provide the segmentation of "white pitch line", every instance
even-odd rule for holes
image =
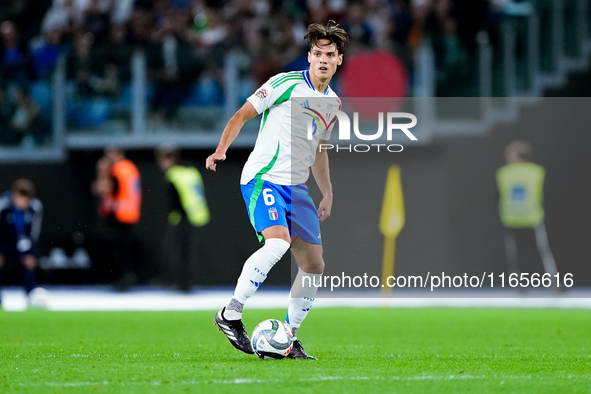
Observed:
[[[427,375],[405,376],[355,376],[351,377],[337,376],[323,376],[295,379],[288,379],[292,383],[296,380],[301,383],[308,383],[332,381],[437,381],[462,380],[564,380],[579,379],[586,380],[591,379],[591,375],[585,374],[552,375],[538,376],[533,374],[523,375],[514,375],[496,374],[488,376],[486,375],[453,374],[451,375]],[[72,387],[95,386],[119,386],[123,387],[128,386],[165,386],[188,385],[221,385],[264,384],[287,382],[287,379],[266,379],[236,378],[229,380],[188,380],[177,382],[160,382],[156,381],[148,382],[111,382],[107,381],[97,382],[45,382],[25,384],[19,384],[19,387]]]
[[[591,290],[574,290],[563,293],[536,292],[529,293],[472,291],[449,293],[444,293],[445,297],[425,297],[433,293],[422,292],[395,293],[395,298],[383,298],[381,293],[338,293],[341,297],[334,297],[335,293],[319,292],[313,308],[332,307],[355,307],[359,308],[376,307],[405,308],[440,307],[477,308],[564,308],[591,309]],[[189,294],[166,290],[138,288],[126,293],[118,293],[106,288],[53,288],[48,288],[47,309],[55,311],[182,311],[217,310],[227,303],[232,290],[197,290]],[[261,289],[248,302],[247,307],[255,309],[276,308],[283,308],[287,307],[289,290],[267,290]],[[2,293],[2,308],[7,311],[23,311],[27,309],[27,299],[23,291],[17,288],[7,288]]]

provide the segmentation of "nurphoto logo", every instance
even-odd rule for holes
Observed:
[[[384,112],[378,112],[378,130],[372,134],[365,134],[360,131],[359,126],[359,112],[353,112],[353,134],[358,140],[367,141],[376,141],[380,139],[384,133],[384,120],[386,117],[386,137],[387,141],[392,141],[394,132],[402,132],[410,141],[417,141],[416,136],[409,130],[417,125],[417,118],[414,114],[406,112],[388,112],[384,117]],[[319,115],[322,122],[329,125],[338,119],[339,127],[338,137],[339,141],[350,141],[352,138],[350,117],[344,112],[336,109],[325,109],[328,119],[332,113],[335,117],[328,123],[317,111],[313,111],[315,116],[310,116],[307,123],[307,136],[308,140],[313,140],[316,129],[314,122],[318,121]],[[399,144],[353,144],[347,145],[319,144],[318,151],[334,149],[338,152],[340,150],[346,150],[350,152],[368,152],[375,148],[379,153],[381,148],[389,152],[402,152],[403,146]],[[401,119],[406,119],[411,121],[404,123],[399,123]]]

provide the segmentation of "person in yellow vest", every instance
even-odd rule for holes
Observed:
[[[93,185],[93,191],[101,198],[99,213],[105,220],[105,226],[108,232],[107,237],[111,252],[118,274],[118,278],[113,284],[117,290],[126,291],[137,282],[137,275],[133,266],[133,228],[140,220],[141,203],[142,199],[140,174],[134,163],[125,157],[123,150],[115,147],[107,147],[104,155],[97,163],[97,178]]]
[[[159,166],[166,174],[169,204],[168,208],[168,224],[164,240],[164,251],[166,264],[163,268],[165,279],[175,285],[182,291],[188,292],[195,283],[195,273],[198,262],[198,244],[201,237],[201,227],[205,226],[210,220],[210,214],[205,196],[203,183],[201,174],[195,167],[181,161],[180,151],[176,148],[168,146],[163,146],[156,150],[156,158]]]
[[[505,245],[510,273],[531,273],[540,272],[538,254],[541,259],[545,273],[553,275],[557,272],[555,261],[549,246],[546,230],[544,224],[543,190],[545,175],[545,171],[543,167],[532,162],[533,154],[533,148],[527,141],[515,141],[507,146],[505,150],[506,164],[497,170],[496,175],[499,197],[500,220],[507,230],[505,234]]]

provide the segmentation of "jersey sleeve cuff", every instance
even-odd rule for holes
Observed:
[[[259,114],[261,114],[263,112],[263,108],[261,106],[261,102],[255,95],[248,97],[247,101],[251,103],[257,112]]]

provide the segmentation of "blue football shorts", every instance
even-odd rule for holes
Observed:
[[[281,185],[255,178],[245,185],[241,185],[241,189],[251,223],[255,230],[260,242],[264,244],[264,239],[261,234],[263,230],[275,225],[281,225],[288,228],[291,239],[300,236],[304,241],[314,244],[322,244],[318,213],[313,201],[309,195],[307,186],[303,184],[293,186]]]

